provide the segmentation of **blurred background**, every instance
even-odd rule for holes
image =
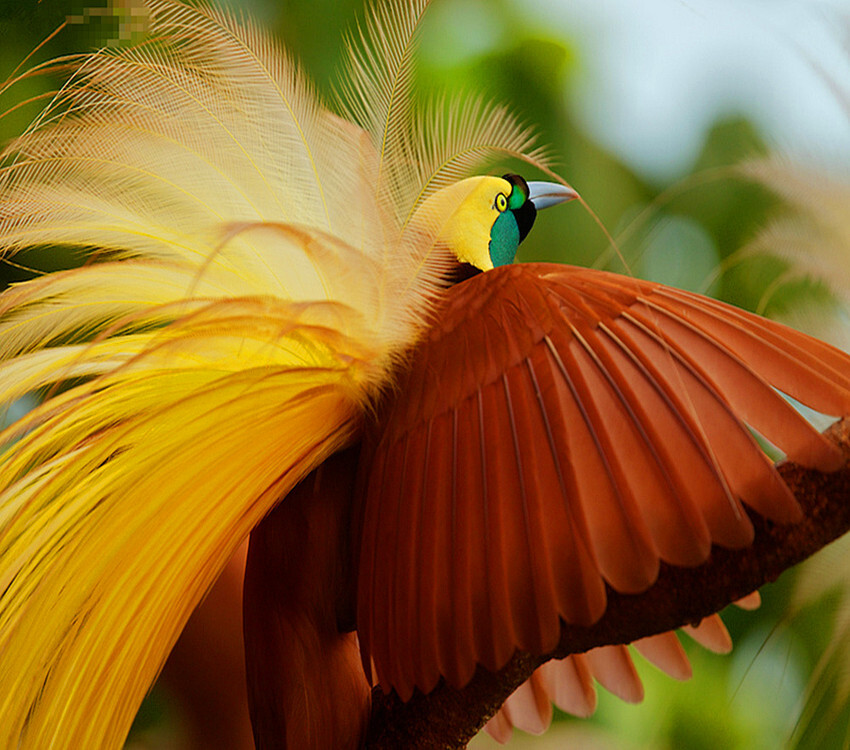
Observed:
[[[481,93],[507,104],[553,148],[559,174],[580,191],[591,212],[576,204],[543,217],[521,249],[521,260],[551,260],[606,268],[706,293],[792,324],[846,347],[850,337],[850,1],[837,0],[434,0],[422,30],[418,75],[423,96],[453,92]],[[841,656],[847,631],[842,589],[843,555],[837,553],[810,566],[809,604],[799,616],[791,610],[796,572],[763,589],[764,606],[756,614],[731,610],[724,616],[736,645],[732,656],[718,657],[687,645],[696,676],[680,685],[641,662],[647,697],[641,706],[627,706],[601,691],[598,713],[590,721],[558,716],[554,728],[541,739],[515,733],[512,748],[709,748],[850,747],[850,716],[840,700],[850,693],[850,670],[823,656]],[[67,0],[0,0],[0,80],[5,80],[46,36],[66,19],[69,25],[23,66],[68,52],[132,42],[142,32],[137,0],[82,4]],[[352,27],[362,10],[362,0],[235,0],[231,5],[274,30],[330,99],[344,31]],[[179,748],[179,714],[162,687],[145,704],[129,744],[137,748]],[[32,77],[0,95],[0,138],[4,143],[30,124],[51,88],[51,81]],[[49,269],[75,262],[57,253],[31,253],[25,264]],[[27,269],[0,264],[0,286],[28,277]],[[534,179],[521,165],[499,164],[494,172],[519,171]],[[617,239],[613,248],[593,216]],[[481,737],[472,745],[480,749],[497,745]]]

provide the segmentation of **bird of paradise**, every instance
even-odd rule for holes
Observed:
[[[411,81],[415,34],[426,0],[378,4],[348,47],[347,83],[334,107],[322,101],[296,65],[262,29],[212,8],[148,0],[148,35],[136,46],[87,54],[71,60],[72,75],[32,127],[6,149],[0,179],[0,247],[5,255],[42,244],[78,247],[87,263],[14,286],[0,297],[0,391],[4,402],[39,391],[44,401],[0,435],[0,744],[4,747],[117,747],[185,622],[241,543],[254,529],[245,582],[245,636],[255,736],[259,747],[358,747],[373,681],[405,698],[444,680],[462,687],[478,666],[498,670],[516,649],[545,653],[556,643],[561,621],[590,625],[605,612],[607,589],[639,593],[653,584],[661,562],[691,566],[705,562],[712,545],[746,546],[753,533],[744,505],[781,524],[799,519],[799,506],[746,427],[754,427],[796,462],[828,471],[842,464],[841,452],[800,417],[777,390],[829,415],[850,415],[850,358],[816,340],[714,301],[651,283],[568,266],[512,263],[539,209],[577,197],[565,183],[478,175],[493,158],[515,157],[554,179],[545,152],[507,110],[473,98],[417,105]],[[622,646],[590,657],[578,657],[536,676],[536,684],[581,714],[591,708],[591,675],[631,674]],[[644,642],[644,651],[676,675],[688,670],[674,634]],[[724,641],[709,620],[707,642]]]

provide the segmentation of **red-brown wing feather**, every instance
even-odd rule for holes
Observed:
[[[354,577],[349,542],[353,491],[357,464],[356,449],[337,453],[306,478],[251,532],[244,582],[243,615],[249,705],[256,747],[260,750],[272,749],[331,748],[354,750],[361,747],[369,715],[371,688],[362,669],[356,633],[340,631],[342,625],[354,625],[353,600]]]
[[[757,430],[798,462],[825,470],[838,468],[839,452],[791,408],[775,389],[834,416],[850,414],[850,356],[775,323],[699,296],[598,271],[537,263],[498,268],[451,288],[400,380],[374,448],[374,462],[363,484],[364,526],[359,585],[358,621],[363,649],[374,661],[380,683],[407,698],[415,687],[428,692],[442,675],[454,685],[465,685],[477,664],[499,669],[516,649],[546,652],[558,638],[559,620],[590,624],[605,611],[605,583],[622,592],[641,592],[654,582],[660,561],[691,566],[706,560],[712,543],[738,548],[751,542],[752,528],[743,504],[780,523],[797,520],[800,508],[749,430]]]

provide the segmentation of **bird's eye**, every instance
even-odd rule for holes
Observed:
[[[503,212],[507,210],[508,204],[508,200],[506,195],[502,193],[498,193],[495,202],[495,206],[499,212]]]

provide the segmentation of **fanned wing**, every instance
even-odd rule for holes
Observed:
[[[484,273],[450,290],[426,340],[419,345],[383,426],[366,486],[358,614],[363,649],[374,661],[380,683],[407,698],[415,687],[428,692],[442,674],[453,685],[464,685],[477,664],[498,670],[516,648],[541,653],[555,646],[560,620],[590,624],[605,611],[605,583],[622,592],[640,593],[654,582],[660,561],[691,567],[705,560],[712,544],[745,547],[753,536],[745,505],[781,524],[799,519],[799,507],[748,428],[758,431],[795,461],[827,471],[839,467],[841,454],[791,407],[776,389],[824,413],[850,414],[850,357],[820,342],[724,304],[654,284],[579,268],[526,264]]]

